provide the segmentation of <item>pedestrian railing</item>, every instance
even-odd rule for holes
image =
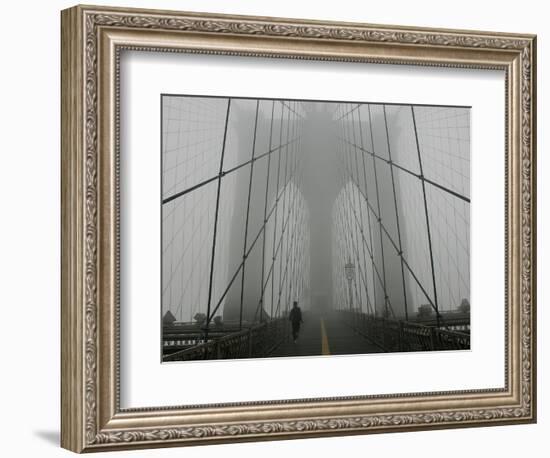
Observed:
[[[228,359],[263,357],[269,356],[281,343],[288,336],[289,324],[286,319],[275,319],[257,324],[223,335],[210,335],[206,342],[204,335],[198,336],[193,334],[192,339],[186,340],[189,336],[183,335],[178,336],[174,334],[171,338],[178,342],[190,342],[189,347],[163,355],[163,362],[174,361]]]
[[[470,334],[462,332],[453,331],[412,322],[371,316],[361,313],[343,311],[340,312],[355,330],[383,350],[387,352],[404,351],[456,350],[470,349]]]

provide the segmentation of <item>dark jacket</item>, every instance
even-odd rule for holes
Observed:
[[[293,307],[290,312],[289,315],[289,321],[293,322],[294,323],[298,323],[302,322],[302,316],[301,309],[298,307]]]

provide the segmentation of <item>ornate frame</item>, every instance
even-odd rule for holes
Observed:
[[[62,11],[62,305],[62,400],[61,445],[75,452],[321,436],[534,422],[536,418],[536,283],[536,193],[535,188],[536,36],[525,35],[237,16],[129,9],[78,6]],[[490,69],[503,69],[506,73],[506,198],[506,388],[493,390],[277,401],[237,404],[122,410],[119,405],[118,361],[118,153],[118,61],[121,48],[138,50],[219,54]]]

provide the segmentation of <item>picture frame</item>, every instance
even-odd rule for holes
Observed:
[[[82,452],[234,442],[526,423],[536,422],[536,37],[532,35],[347,23],[88,6],[76,6],[61,12],[61,73],[62,79],[61,122],[62,270],[61,307],[61,446],[70,450]],[[505,188],[502,195],[505,202],[505,272],[504,387],[469,390],[313,397],[285,400],[263,399],[251,402],[133,408],[121,408],[120,357],[120,121],[120,58],[122,50],[162,53],[187,53],[319,61],[403,65],[504,71],[505,77]]]

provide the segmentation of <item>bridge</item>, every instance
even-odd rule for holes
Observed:
[[[462,350],[470,348],[469,217],[469,108],[369,103],[346,103],[216,97],[162,96],[162,361],[356,354],[387,352]],[[296,342],[292,337],[289,316],[294,301],[301,307],[303,322]]]

